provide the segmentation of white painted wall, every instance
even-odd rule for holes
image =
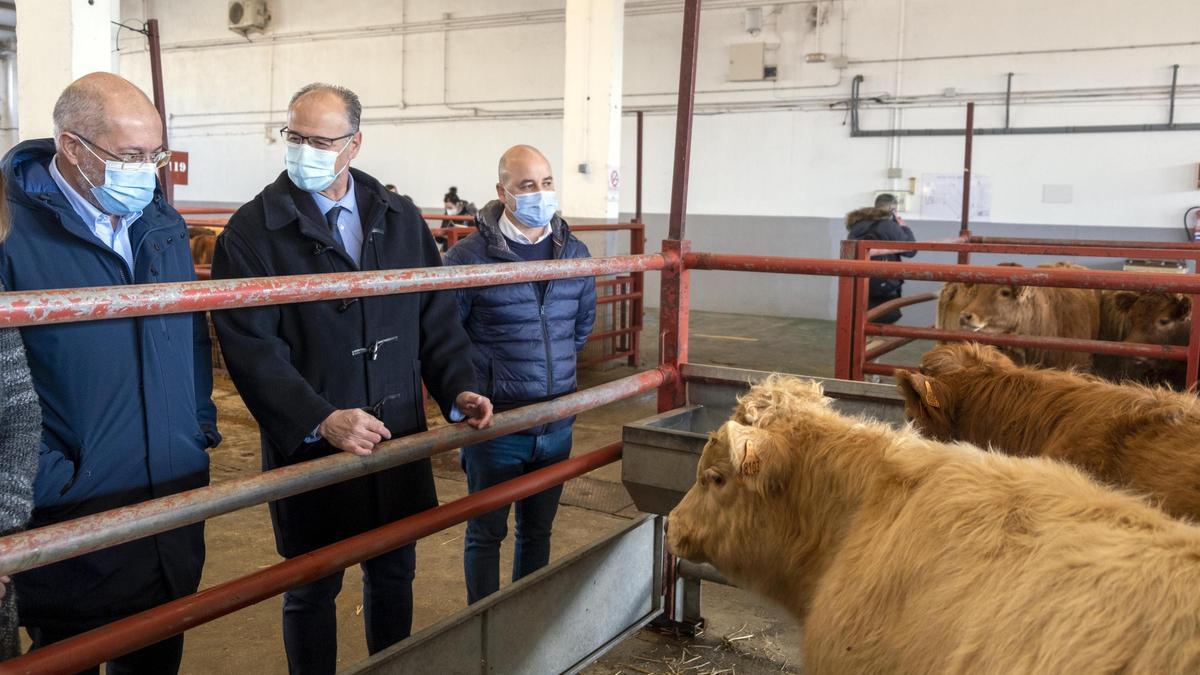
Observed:
[[[848,70],[804,62],[803,53],[817,50],[818,35],[806,22],[813,3],[780,2],[757,38],[743,31],[741,1],[709,2],[703,16],[699,90],[689,209],[694,213],[717,214],[837,216],[869,199],[873,190],[891,186],[885,172],[895,148],[889,139],[850,139],[844,111],[828,106],[849,96],[849,77],[862,73],[867,96],[893,96],[918,97],[900,113],[904,128],[962,125],[964,95],[940,97],[950,87],[980,101],[978,125],[1000,126],[1005,72],[1014,71],[1018,100],[1031,91],[1061,92],[1043,102],[1013,106],[1013,125],[1163,122],[1171,63],[1182,64],[1176,122],[1200,122],[1200,3],[1190,0],[1072,2],[1065,0],[847,0],[821,3],[820,50],[834,57],[844,37]],[[271,0],[271,28],[245,41],[225,29],[225,0],[123,0],[124,19],[155,15],[161,22],[173,146],[192,152],[192,184],[178,190],[179,199],[237,201],[251,197],[281,166],[282,148],[274,140],[290,92],[310,80],[333,80],[355,89],[368,107],[360,166],[431,206],[452,183],[468,198],[483,202],[492,192],[495,157],[506,146],[522,141],[543,147],[562,173],[561,118],[564,60],[562,3],[549,0],[380,2],[343,0],[334,12],[321,0]],[[993,221],[1101,226],[1176,227],[1185,208],[1200,201],[1196,180],[1200,132],[978,137],[975,170],[993,180]],[[645,210],[668,210],[681,13],[679,2],[626,2],[624,109],[647,108]],[[961,138],[910,138],[897,144],[905,177],[961,168]],[[766,39],[780,74],[774,83],[726,83],[728,44]],[[931,56],[1186,42],[1174,47],[911,61],[903,64],[854,62]],[[122,35],[121,72],[149,88],[148,59],[139,37]],[[633,210],[633,121],[625,118],[622,211]],[[1042,187],[1048,184],[1073,186],[1074,204],[1042,204]],[[862,126],[882,129],[893,122],[890,107],[864,109]],[[1075,89],[1104,89],[1105,98],[1066,96]],[[497,14],[503,27],[461,27]]]

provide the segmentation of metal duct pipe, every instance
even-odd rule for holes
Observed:
[[[1115,133],[1177,131],[1200,131],[1200,123],[1173,124],[1176,93],[1176,84],[1174,78],[1169,94],[1170,116],[1171,122],[1165,123],[1098,125],[1021,127],[1012,126],[973,129],[973,135],[1029,135],[1095,133]],[[851,138],[878,137],[913,137],[956,136],[965,134],[964,128],[883,129],[879,130],[863,130],[859,123],[858,111],[861,101],[861,84],[864,79],[862,75],[857,75],[852,82],[850,105]],[[1011,89],[1005,95],[1006,102],[1011,99]]]

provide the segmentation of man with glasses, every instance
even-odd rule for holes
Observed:
[[[469,355],[470,343],[457,318],[453,290],[357,298],[351,295],[323,301],[217,312],[214,319],[230,375],[260,427],[265,470],[344,452],[369,456],[380,442],[426,430],[422,381],[448,418],[480,429],[491,424],[491,402],[478,394]],[[349,166],[362,148],[361,105],[355,93],[336,85],[310,84],[292,96],[282,137],[286,171],[234,215],[217,242],[212,271],[216,279],[433,267],[442,264],[436,244],[412,201],[390,192],[376,179]],[[438,505],[430,462],[426,459],[271,503],[278,552],[289,559]],[[334,673],[337,664],[335,600],[342,586],[342,572],[288,591],[283,602],[283,637],[291,673]],[[364,615],[368,650],[373,654],[408,636],[411,626],[415,548],[409,545],[364,562]]]
[[[44,421],[31,527],[39,527],[206,485],[210,477],[207,450],[220,442],[211,395],[211,348],[203,312],[21,328]],[[26,141],[13,148],[2,161],[13,230],[0,248],[0,277],[9,291],[187,281],[195,279],[184,221],[164,198],[154,176],[167,161],[159,115],[143,92],[119,76],[97,72],[73,82],[60,96],[53,111],[54,138]],[[203,522],[18,574],[15,578],[21,622],[28,628],[35,649],[196,591],[204,560]],[[114,660],[108,671],[126,673],[175,673],[182,655],[182,634]]]

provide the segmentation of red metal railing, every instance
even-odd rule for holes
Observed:
[[[200,488],[0,538],[0,576],[17,573],[201,521],[250,506],[265,503],[433,456],[432,455],[574,415],[600,406],[651,391],[675,377],[668,369],[656,368],[542,403],[496,414],[492,427],[480,432],[462,424],[446,426],[382,443],[368,457],[338,454],[261,473],[257,475]]]
[[[1194,334],[1187,347],[1021,335],[991,335],[961,331],[870,323],[872,319],[891,308],[935,300],[937,296],[928,294],[915,298],[903,298],[867,311],[867,292],[863,282],[852,283],[839,298],[839,322],[848,321],[850,329],[839,333],[838,353],[851,355],[849,365],[840,359],[835,376],[861,380],[864,374],[891,375],[898,366],[872,362],[877,358],[917,339],[948,341],[971,341],[1002,346],[1049,349],[1121,356],[1187,361],[1187,387],[1195,383],[1200,353],[1200,342]],[[908,251],[956,252],[961,257],[976,253],[1043,256],[1130,257],[1158,260],[1192,260],[1200,268],[1200,248],[1189,244],[1125,241],[1092,242],[1073,240],[1045,240],[972,237],[965,241],[907,242],[859,241],[844,242],[843,255],[862,260],[888,253]],[[1104,272],[1120,282],[1090,287],[1108,290],[1135,290],[1126,283],[1136,273],[1126,272]],[[868,336],[892,337],[897,339],[868,351],[864,345]],[[1141,276],[1164,278],[1160,272]],[[844,332],[849,343],[842,343]]]
[[[58,642],[0,664],[0,673],[64,673],[77,672],[139,649],[282,593],[299,585],[311,582],[419,539],[619,460],[622,445],[618,442],[477,492],[456,500],[233,580],[223,583],[131,616],[72,638]]]
[[[615,303],[619,305],[610,311],[601,312],[597,315],[610,321],[597,323],[589,342],[601,343],[600,353],[593,356],[585,356],[579,363],[585,367],[617,359],[627,359],[628,365],[637,367],[641,360],[641,334],[643,330],[644,298],[644,271],[634,271],[627,275],[598,280],[597,285],[600,305]],[[645,225],[639,221],[625,223],[581,224],[570,227],[573,232],[608,232],[629,231],[629,247],[631,256],[645,253]],[[459,240],[476,231],[473,226],[431,228],[433,236],[446,238],[448,247],[453,247]],[[186,221],[190,225],[220,229],[224,227],[226,219],[187,217]],[[453,216],[441,214],[422,214],[428,220],[475,222],[472,216]],[[188,214],[197,213],[232,212],[232,209],[204,209],[196,207],[183,207],[179,212]],[[211,265],[195,265],[197,280],[211,280]]]
[[[257,476],[170,496],[0,539],[0,568],[12,573],[41,566],[256,504],[288,496],[425,457],[438,452],[560,418],[663,387],[679,378],[673,369],[661,367],[553,400],[498,414],[493,427],[481,432],[459,424],[381,444],[370,457],[337,455],[267,472]],[[0,294],[0,325],[14,326],[165,314],[214,309],[508,283],[518,280],[629,273],[663,268],[668,262],[660,253],[603,258],[293,277]],[[257,573],[173,602],[0,665],[0,672],[57,672],[78,670],[130,651],[367,558],[549,486],[619,457],[619,448],[612,446],[597,452],[370,532]]]

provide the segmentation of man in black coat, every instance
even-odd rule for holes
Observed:
[[[491,401],[477,394],[469,341],[458,320],[454,290],[334,300],[217,312],[214,320],[231,377],[260,427],[265,471],[342,451],[367,456],[380,441],[426,430],[421,380],[452,422],[466,418],[476,429],[491,425]],[[285,129],[287,171],[234,214],[216,245],[212,278],[237,278],[440,266],[438,248],[413,203],[387,191],[375,178],[348,167],[361,147],[361,105],[352,91],[332,85],[314,84],[301,89],[291,100]],[[438,505],[429,461],[425,460],[271,503],[270,508],[279,554],[291,558]],[[290,672],[334,673],[336,662],[335,600],[343,577],[341,572],[287,592],[283,605],[283,631]],[[365,624],[369,652],[376,653],[410,634],[415,548],[410,545],[363,563]]]
[[[852,240],[916,241],[912,231],[900,221],[896,214],[898,202],[895,196],[885,192],[876,198],[874,207],[858,209],[847,214],[845,221],[848,232],[847,238]],[[901,297],[903,283],[903,279],[870,278],[869,283],[868,308],[873,308],[885,302]],[[871,259],[899,262],[902,256],[909,258],[915,257],[916,251],[909,251],[899,254],[873,255]],[[902,317],[900,309],[894,309],[873,320],[877,323],[894,323]]]

